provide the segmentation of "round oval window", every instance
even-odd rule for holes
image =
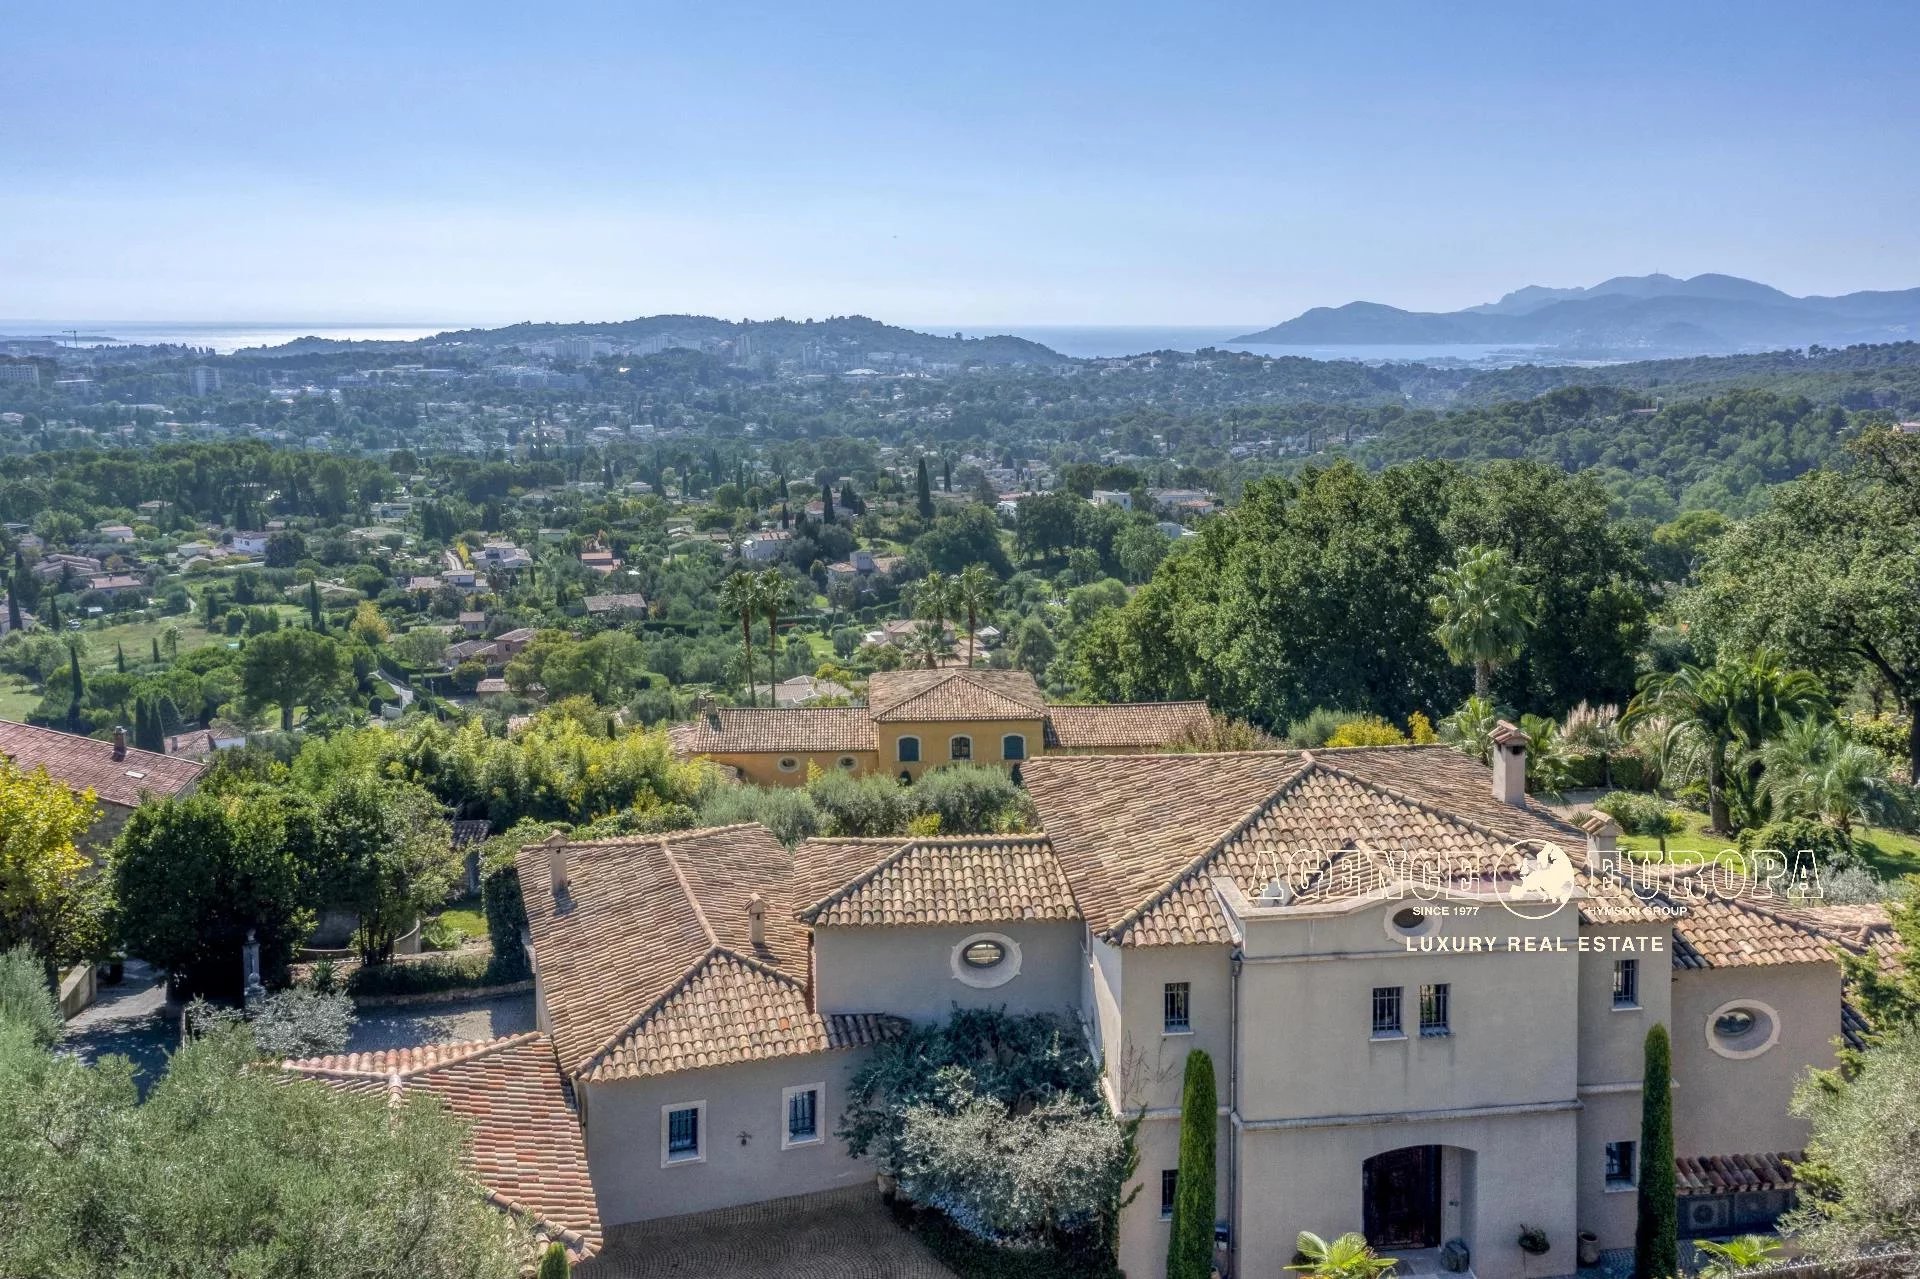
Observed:
[[[1758,1019],[1753,1011],[1743,1008],[1737,1008],[1721,1014],[1715,1021],[1715,1033],[1724,1039],[1737,1039],[1750,1033],[1754,1028]]]
[[[1002,963],[1006,956],[1006,949],[1000,942],[989,940],[979,940],[969,944],[962,950],[962,961],[969,967],[976,969],[990,969]]]
[[[1779,1039],[1781,1028],[1779,1014],[1766,1004],[1751,999],[1728,1002],[1712,1012],[1707,1019],[1707,1039],[1709,1047],[1719,1055],[1736,1059],[1755,1057],[1769,1050]]]
[[[850,756],[842,756],[838,761],[838,766],[845,770],[851,770],[855,768],[857,760]]]
[[[783,757],[778,762],[778,767],[783,771],[795,771],[798,767],[798,760],[792,757]]]
[[[1401,930],[1410,932],[1418,930],[1421,926],[1424,918],[1417,909],[1410,907],[1401,910],[1394,914],[1393,919],[1394,925]]]

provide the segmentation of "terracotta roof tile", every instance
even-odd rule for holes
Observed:
[[[1801,963],[1837,963],[1836,942],[1769,906],[1749,898],[1707,894],[1683,895],[1676,893],[1673,898],[1686,912],[1674,921],[1674,969],[1707,969]]]
[[[1682,1195],[1715,1194],[1739,1191],[1748,1192],[1791,1189],[1795,1187],[1795,1176],[1791,1165],[1805,1159],[1804,1152],[1791,1152],[1685,1156],[1676,1158],[1676,1192]]]
[[[1050,749],[1152,748],[1165,746],[1179,738],[1186,730],[1207,723],[1210,714],[1204,701],[1077,706],[1054,705],[1048,708],[1044,744]]]
[[[591,1256],[602,1244],[602,1228],[579,1124],[547,1035],[529,1033],[500,1039],[290,1061],[284,1068],[342,1091],[361,1094],[383,1089],[396,1104],[414,1094],[432,1094],[472,1127],[467,1159],[494,1203],[528,1219],[579,1257]]]
[[[673,747],[682,755],[735,752],[873,751],[877,746],[873,726],[864,707],[795,707],[791,708],[720,708],[668,730]]]
[[[100,802],[136,808],[146,793],[166,798],[187,791],[197,780],[205,766],[189,759],[127,747],[117,760],[113,743],[47,728],[0,720],[0,755],[11,759],[23,773],[43,767],[48,775],[77,791],[92,789]]]
[[[868,682],[868,708],[873,722],[1040,718],[1047,713],[1047,704],[1033,676],[1026,672],[971,669],[877,671]]]
[[[552,844],[529,844],[518,854],[520,880],[542,991],[559,1060],[568,1073],[595,1079],[670,1071],[871,1042],[893,1023],[883,1018],[823,1019],[809,1010],[807,930],[793,918],[792,859],[764,826],[746,824],[651,837],[558,845],[566,858],[569,886],[556,903],[547,861]],[[763,944],[753,944],[749,904],[757,895],[765,906]]]
[[[1074,920],[1079,916],[1067,882],[1044,834],[1025,835],[833,840],[807,840],[796,851],[801,919],[817,925],[945,925],[1034,920]]]

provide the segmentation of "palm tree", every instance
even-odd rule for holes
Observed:
[[[1736,738],[1742,715],[1738,682],[1727,666],[1705,667],[1686,665],[1673,672],[1648,674],[1621,720],[1623,728],[1650,717],[1663,717],[1668,723],[1666,746],[1672,751],[1694,746],[1703,756],[1707,774],[1710,822],[1715,833],[1730,834],[1732,825],[1727,799],[1726,754]]]
[[[954,595],[956,606],[966,612],[968,632],[968,667],[974,665],[976,642],[975,634],[980,617],[989,616],[998,599],[999,583],[984,564],[974,563],[963,570],[954,583]]]
[[[753,671],[751,652],[752,624],[759,609],[758,577],[754,574],[740,570],[730,576],[721,584],[720,599],[724,611],[740,618],[744,652],[744,668],[750,707],[755,704],[755,695],[752,687]]]
[[[1846,737],[1836,726],[1807,718],[1792,722],[1755,755],[1764,770],[1764,788],[1778,814],[1815,817],[1833,826],[1850,846],[1854,822],[1868,823],[1897,818],[1903,809],[1901,788],[1889,777],[1886,762],[1877,750]]]
[[[1760,649],[1744,660],[1728,663],[1735,696],[1735,738],[1747,753],[1746,770],[1739,796],[1746,820],[1757,821],[1765,819],[1764,805],[1769,794],[1764,785],[1761,748],[1793,718],[1825,718],[1832,710],[1824,687],[1810,672],[1786,668],[1777,654]]]
[[[1723,1242],[1695,1241],[1696,1250],[1713,1260],[1697,1272],[1699,1279],[1727,1279],[1742,1272],[1763,1267],[1782,1247],[1777,1240],[1758,1235],[1746,1235]]]
[[[916,588],[914,597],[915,615],[922,620],[932,621],[944,631],[947,619],[956,611],[955,602],[956,583],[937,571],[930,571]]]
[[[1428,602],[1438,622],[1434,633],[1453,662],[1474,666],[1476,696],[1488,696],[1493,669],[1518,657],[1538,616],[1538,596],[1522,581],[1512,559],[1504,550],[1475,545],[1462,551],[1455,565],[1441,571],[1436,580],[1438,591]]]
[[[939,623],[930,620],[920,622],[909,635],[909,652],[916,657],[923,659],[928,670],[935,669],[946,648],[944,629]]]
[[[793,591],[787,580],[778,569],[766,569],[756,575],[757,584],[756,593],[760,610],[766,618],[769,627],[768,646],[770,681],[769,694],[770,704],[776,703],[775,687],[779,682],[777,667],[777,627],[780,614],[792,603]]]
[[[1310,1231],[1301,1231],[1297,1237],[1296,1248],[1305,1261],[1288,1265],[1284,1269],[1306,1273],[1313,1279],[1374,1279],[1391,1271],[1397,1263],[1397,1259],[1377,1255],[1359,1232],[1349,1232],[1330,1242]]]

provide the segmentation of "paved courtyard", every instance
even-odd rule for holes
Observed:
[[[849,1189],[611,1228],[601,1256],[575,1270],[581,1279],[866,1279],[956,1279],[918,1240],[896,1225],[872,1184]]]

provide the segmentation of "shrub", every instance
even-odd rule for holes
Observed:
[[[1566,774],[1568,786],[1578,789],[1598,788],[1606,783],[1608,759],[1604,754],[1573,754],[1566,759]]]
[[[1653,795],[1624,791],[1613,791],[1594,802],[1594,808],[1612,817],[1626,834],[1641,836],[1661,836],[1677,833],[1678,819],[1671,806]]]
[[[1316,708],[1307,715],[1288,724],[1284,737],[1287,746],[1296,749],[1314,749],[1324,746],[1338,729],[1349,722],[1361,718],[1358,712],[1338,711],[1325,708]]]
[[[1407,744],[1408,739],[1406,735],[1380,717],[1369,715],[1351,719],[1342,724],[1329,735],[1324,744],[1328,748],[1370,746],[1394,746]]]
[[[1285,743],[1244,720],[1235,719],[1222,712],[1214,711],[1205,720],[1187,727],[1164,748],[1169,753],[1188,753],[1234,751],[1259,751],[1280,749]]]
[[[940,832],[951,835],[988,833],[1001,830],[1026,828],[1032,824],[1032,808],[1023,790],[998,768],[975,764],[956,764],[927,772],[910,791],[911,801],[920,814],[938,816]]]
[[[558,1242],[549,1244],[542,1256],[535,1279],[569,1279],[572,1272],[565,1247]]]
[[[841,770],[821,773],[809,780],[807,791],[821,816],[821,833],[846,837],[859,837],[889,835],[903,832],[914,811],[914,798],[891,777],[877,774],[857,778]]]
[[[699,809],[699,825],[715,826],[756,821],[767,827],[784,844],[792,845],[819,832],[822,824],[820,813],[808,791],[796,788],[725,785],[714,788]]]
[[[1856,863],[1847,841],[1836,828],[1812,818],[1798,817],[1773,821],[1761,827],[1742,829],[1736,842],[1743,853],[1765,850],[1781,853],[1791,863],[1799,853],[1810,853],[1822,869],[1842,870]]]
[[[1639,791],[1651,790],[1657,776],[1637,753],[1625,752],[1608,757],[1608,772],[1613,785],[1620,788]]]
[[[21,1027],[41,1047],[49,1046],[58,1039],[63,1023],[58,1004],[49,986],[46,966],[30,949],[22,944],[0,955],[0,1024]]]
[[[262,1055],[282,1059],[328,1055],[343,1051],[349,1042],[355,1017],[351,999],[345,993],[323,993],[308,988],[294,987],[268,996],[259,1002],[249,1025]]]
[[[347,983],[348,990],[355,996],[377,996],[433,993],[501,984],[522,979],[508,976],[494,968],[489,956],[475,952],[460,952],[445,957],[411,962],[397,962],[356,969]]]
[[[421,939],[426,950],[445,951],[457,949],[464,943],[467,935],[461,928],[441,917],[436,916],[422,924]]]

